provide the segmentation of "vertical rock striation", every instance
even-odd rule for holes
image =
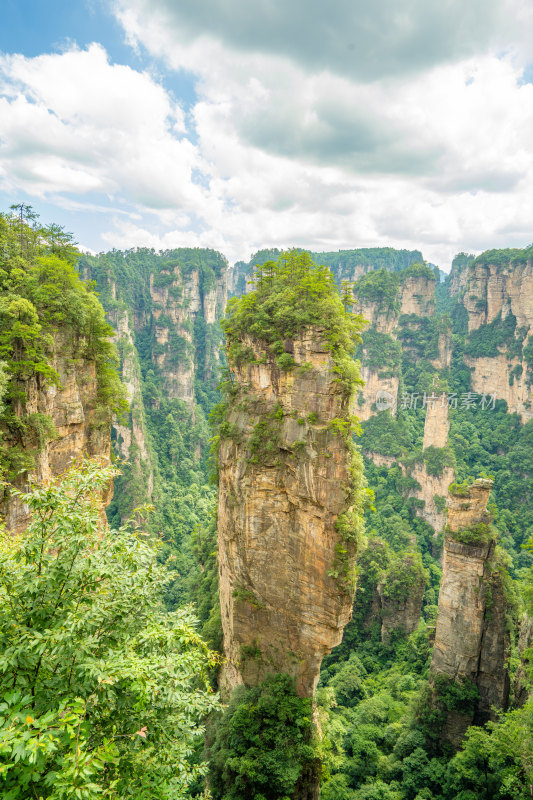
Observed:
[[[444,545],[442,585],[440,590],[434,650],[431,668],[431,680],[437,688],[449,681],[477,687],[479,698],[469,706],[465,701],[464,707],[447,707],[442,737],[454,747],[458,747],[469,724],[486,721],[492,716],[491,707],[506,709],[509,693],[509,679],[506,662],[508,656],[509,638],[506,622],[508,604],[506,596],[503,569],[498,563],[498,557],[495,551],[495,537],[486,508],[492,484],[488,479],[478,479],[468,488],[461,486],[448,498],[448,525]]]
[[[121,360],[121,377],[125,390],[129,408],[128,418],[114,421],[113,428],[117,455],[122,461],[129,462],[131,472],[126,476],[129,482],[134,482],[137,490],[136,502],[139,506],[142,500],[151,501],[154,484],[152,456],[149,450],[145,411],[142,395],[141,370],[134,340],[134,333],[130,315],[126,309],[120,308],[109,313],[109,319],[116,332],[115,339]],[[119,486],[123,477],[119,476],[116,482]]]
[[[110,458],[111,436],[109,417],[98,408],[98,386],[95,360],[80,357],[76,350],[72,337],[59,330],[54,336],[50,365],[56,372],[59,378],[58,385],[48,383],[39,376],[33,376],[22,382],[20,388],[25,400],[14,402],[13,413],[20,418],[24,415],[46,415],[53,424],[53,430],[46,430],[41,436],[41,441],[27,442],[27,453],[33,453],[34,466],[14,483],[16,488],[24,489],[31,484],[42,484],[61,474],[76,460],[86,456],[98,458],[107,464]],[[6,493],[1,508],[7,529],[16,533],[26,529],[30,518],[29,510],[18,497]],[[103,500],[108,504],[112,495],[112,485]]]
[[[217,347],[203,349],[201,355],[197,349],[197,337],[196,326],[201,321],[205,327],[204,336],[218,322],[224,313],[227,290],[226,268],[220,269],[219,274],[209,281],[202,280],[199,267],[186,272],[178,262],[173,266],[165,267],[156,275],[150,274],[150,290],[154,344],[151,358],[162,376],[167,394],[172,399],[178,399],[193,407],[195,400],[195,381],[199,366],[203,367],[202,378],[207,380],[215,378],[219,356]]]
[[[471,371],[472,390],[477,393],[495,394],[497,398],[506,401],[509,411],[518,413],[524,423],[533,417],[532,397],[533,371],[533,358],[527,354],[531,351],[533,340],[533,262],[530,249],[512,257],[512,251],[490,251],[450,275],[450,292],[457,297],[466,310],[469,339],[466,350],[465,362]]]
[[[322,657],[341,641],[343,629],[352,614],[352,593],[339,587],[338,567],[339,551],[354,550],[354,546],[343,542],[334,524],[349,505],[352,454],[335,422],[349,418],[349,399],[338,379],[332,357],[322,338],[322,331],[314,328],[289,344],[296,365],[289,372],[281,371],[263,349],[249,341],[258,363],[235,366],[236,395],[227,415],[226,434],[221,438],[218,518],[220,595],[226,659],[222,683],[227,692],[240,683],[255,685],[271,673],[286,672],[295,678],[299,695],[311,696],[318,680]]]

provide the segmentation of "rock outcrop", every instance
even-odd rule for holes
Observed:
[[[424,429],[422,460],[412,465],[408,471],[410,476],[416,480],[418,487],[411,491],[410,495],[416,498],[424,503],[423,507],[417,510],[417,514],[432,526],[436,532],[441,532],[445,522],[445,515],[443,503],[448,491],[448,487],[454,478],[454,469],[446,464],[438,474],[433,474],[424,457],[424,452],[429,448],[445,448],[448,441],[449,423],[447,402],[442,402],[441,397],[427,405]]]
[[[179,264],[159,271],[158,276],[150,275],[150,289],[153,333],[155,340],[152,350],[152,358],[163,378],[166,391],[170,398],[182,400],[190,406],[194,406],[195,392],[195,380],[198,363],[195,352],[195,324],[200,317],[206,327],[213,326],[223,315],[226,303],[227,281],[225,268],[208,286],[201,284],[199,268],[185,273]],[[203,379],[213,378],[217,370],[219,354],[216,347],[209,352],[204,368]]]
[[[489,255],[481,260],[476,260],[461,273],[458,281],[452,281],[451,288],[453,294],[462,294],[462,301],[468,313],[468,332],[478,329],[481,325],[490,324],[500,313],[504,319],[511,313],[516,317],[517,327],[529,330],[532,324],[533,294],[533,264],[530,260],[515,264],[507,263],[491,263]]]
[[[448,409],[448,404],[445,395],[444,398],[440,397],[438,399],[427,404],[425,421],[424,425],[423,450],[431,446],[438,448],[443,448],[447,445],[449,428]]]
[[[407,276],[399,282],[395,300],[386,303],[369,300],[364,297],[358,297],[357,285],[353,288],[357,304],[357,310],[368,322],[370,328],[382,337],[388,337],[397,342],[400,318],[406,316],[420,318],[433,315],[435,310],[435,280],[424,274]],[[395,414],[398,402],[399,378],[399,364],[391,369],[389,364],[379,363],[381,359],[379,353],[370,352],[363,333],[363,344],[361,362],[361,375],[366,384],[359,394],[358,415],[361,421],[366,421],[378,410],[382,410],[379,404],[379,396]],[[443,335],[439,344],[439,356],[448,366],[451,355],[449,344],[449,336]],[[381,338],[381,347],[386,346]]]
[[[427,582],[427,574],[422,567],[419,556],[415,553],[407,552],[389,568],[383,579],[378,583],[377,590],[379,598],[379,615],[381,619],[381,641],[387,643],[394,632],[400,632],[408,636],[416,630],[420,621],[423,597]]]
[[[530,696],[530,680],[528,675],[530,662],[530,658],[526,654],[533,645],[533,618],[525,613],[520,623],[518,643],[518,651],[520,658],[520,663],[515,674],[513,688],[513,698],[515,706],[521,707],[526,703]]]
[[[81,265],[85,276],[96,281],[100,298],[112,326],[121,358],[121,371],[130,406],[130,413],[114,424],[113,434],[116,452],[123,461],[120,475],[116,480],[115,498],[108,511],[111,521],[117,525],[129,518],[136,507],[151,502],[160,511],[169,498],[177,498],[185,488],[208,482],[206,462],[210,433],[206,417],[219,397],[216,388],[220,380],[220,345],[222,338],[220,323],[225,311],[227,290],[227,261],[221,254],[209,249],[181,248],[158,253],[145,249],[82,258]],[[203,495],[184,491],[186,508],[182,516],[188,522],[179,528],[189,532],[205,512]],[[145,523],[171,541],[175,539],[177,526],[171,513],[155,513]]]
[[[53,424],[53,430],[46,428],[33,441],[27,441],[27,453],[34,452],[34,468],[22,474],[15,484],[16,488],[24,490],[33,485],[45,483],[64,472],[74,461],[86,455],[101,459],[103,463],[109,463],[111,442],[109,417],[98,409],[96,363],[75,353],[70,338],[59,332],[54,335],[53,350],[50,364],[59,376],[59,385],[47,385],[41,377],[35,375],[24,382],[21,388],[26,398],[24,404],[20,401],[15,402],[13,408],[15,415],[45,415]],[[25,530],[30,518],[29,510],[18,497],[10,496],[8,491],[3,500],[1,510],[7,529],[15,533]],[[112,495],[112,485],[103,500],[108,504]]]
[[[420,317],[430,316],[434,314],[435,308],[435,278],[431,278],[425,275],[409,275],[403,282],[401,288],[401,300],[399,312],[400,316],[413,314]]]
[[[524,355],[524,350],[533,340],[533,262],[527,259],[502,261],[502,254],[497,251],[494,264],[489,253],[469,264],[450,276],[450,294],[457,296],[466,310],[469,334],[487,334],[485,347],[491,338],[494,342],[489,353],[481,352],[468,353],[465,362],[471,370],[472,390],[479,394],[493,395],[507,402],[509,412],[516,412],[521,416],[523,423],[533,418],[532,375],[531,367]],[[498,340],[489,326],[506,327],[506,334]]]
[[[289,372],[280,371],[266,353],[249,341],[259,362],[235,367],[235,391],[220,444],[218,524],[220,595],[226,662],[223,667],[222,686],[226,693],[240,683],[255,685],[271,673],[284,672],[295,677],[298,694],[311,697],[318,680],[322,657],[341,641],[343,630],[351,615],[353,594],[340,580],[343,567],[352,570],[355,545],[343,541],[334,524],[346,510],[351,484],[351,452],[335,421],[349,418],[349,401],[333,370],[334,364],[318,329],[311,329],[289,345],[297,365]]]
[[[442,585],[440,590],[434,648],[431,669],[431,681],[438,691],[447,682],[454,682],[463,687],[477,687],[479,699],[465,702],[457,707],[447,707],[442,737],[456,749],[460,744],[467,727],[473,722],[483,722],[492,717],[492,707],[507,708],[509,693],[509,678],[507,668],[509,637],[506,623],[507,603],[504,582],[504,569],[499,565],[495,547],[495,536],[490,524],[490,516],[486,509],[492,484],[488,479],[478,479],[467,489],[463,488],[450,495],[448,501],[448,525],[444,545]]]
[[[129,413],[127,419],[116,420],[113,425],[116,453],[122,461],[129,462],[132,471],[128,478],[136,481],[136,485],[145,488],[144,496],[136,498],[138,506],[142,500],[150,501],[154,486],[154,480],[152,460],[148,447],[148,435],[146,427],[146,419],[141,386],[141,371],[137,352],[135,346],[133,328],[129,314],[126,308],[110,311],[109,318],[116,332],[115,340],[121,359],[121,377],[125,390],[129,408]]]
[[[531,380],[526,363],[522,359],[516,358],[509,358],[507,354],[502,353],[493,357],[479,357],[473,358],[465,357],[465,362],[471,370],[471,381],[472,391],[476,393],[481,397],[485,394],[487,407],[492,403],[492,395],[498,400],[505,400],[510,413],[517,412],[524,423],[533,418],[533,401]]]

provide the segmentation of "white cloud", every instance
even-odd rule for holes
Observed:
[[[117,3],[118,13],[129,36],[176,69],[188,69],[197,76],[199,100],[193,112],[201,151],[213,166],[212,189],[231,200],[238,214],[216,209],[210,223],[222,226],[232,252],[240,239],[247,248],[287,242],[318,248],[386,244],[422,247],[430,258],[449,262],[455,250],[523,244],[533,238],[530,221],[533,209],[533,154],[529,138],[533,120],[533,86],[522,81],[523,57],[531,52],[531,7],[521,2],[492,3],[478,26],[469,26],[468,13],[453,3],[457,38],[447,29],[448,47],[435,52],[431,66],[408,76],[398,74],[370,82],[361,79],[359,66],[348,73],[330,53],[329,70],[306,62],[294,41],[271,54],[259,14],[253,21],[238,14],[238,3],[231,3],[234,34],[216,14],[205,20],[206,4],[149,2],[130,0]],[[431,14],[421,17],[417,26],[429,25],[437,5],[430,2]],[[506,54],[490,51],[490,45],[498,40],[506,44]],[[377,53],[383,54],[383,40],[379,37],[370,40]],[[270,2],[261,6],[275,16],[281,4]],[[504,13],[509,23],[499,32],[495,21]],[[319,15],[309,14],[309,25],[319,28]],[[460,58],[472,46],[480,53]],[[417,18],[410,3],[406,20]],[[289,29],[295,18],[287,11],[286,22]]]
[[[259,3],[248,0],[130,0],[113,0],[115,9],[133,40],[145,43],[158,31],[182,47],[197,40],[210,40],[239,55],[281,56],[309,72],[326,71],[355,80],[372,81],[386,77],[414,74],[440,64],[454,62],[493,47],[504,49],[518,40],[528,44],[527,27],[531,33],[531,11],[526,0],[433,0],[379,0],[329,0],[328,4],[321,0],[263,0]]]
[[[17,187],[39,197],[54,192],[73,192],[79,194],[99,191],[111,197],[120,196],[148,208],[184,206],[196,209],[203,204],[203,190],[192,181],[192,170],[206,170],[207,166],[194,145],[188,139],[177,137],[175,130],[184,126],[182,110],[171,101],[166,91],[145,73],[138,72],[127,66],[110,64],[103,48],[95,43],[86,50],[73,49],[64,53],[27,58],[20,55],[0,57],[0,67],[4,97],[0,99],[0,155],[5,175],[5,188]]]
[[[21,188],[37,196],[102,208],[102,194],[119,213],[110,212],[102,239],[110,246],[212,246],[234,259],[246,258],[258,247],[301,245],[315,250],[382,245],[421,248],[428,259],[446,266],[457,251],[521,245],[533,240],[533,156],[530,139],[533,121],[533,85],[522,81],[521,55],[527,52],[527,40],[518,36],[505,55],[488,51],[496,36],[493,21],[466,45],[449,30],[442,35],[449,44],[424,66],[417,62],[408,72],[368,82],[359,68],[349,71],[338,61],[318,70],[289,42],[273,54],[253,38],[233,41],[222,26],[200,25],[191,3],[178,4],[189,16],[168,16],[166,3],[121,2],[119,16],[130,39],[177,70],[187,69],[196,80],[197,101],[187,117],[158,80],[129,66],[110,64],[101,45],[32,59],[16,56],[0,58],[0,186]],[[490,6],[497,17],[501,9],[495,0]],[[377,54],[384,44],[374,41]],[[527,28],[527,5],[522,8]],[[480,51],[472,56],[472,42]],[[279,6],[271,0],[264,7]]]

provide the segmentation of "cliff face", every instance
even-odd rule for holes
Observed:
[[[513,688],[514,704],[521,708],[527,701],[530,695],[528,673],[529,659],[525,654],[533,644],[533,619],[526,613],[521,621],[519,632],[518,646],[518,650],[520,657],[520,663],[515,675]]]
[[[471,370],[471,379],[472,391],[480,394],[495,395],[497,400],[505,400],[510,413],[517,412],[524,423],[533,418],[531,375],[528,372],[528,365],[520,358],[511,358],[506,354],[502,353],[492,357],[479,357],[473,358],[465,357],[465,362]]]
[[[388,302],[372,300],[358,294],[358,286],[354,286],[354,294],[358,304],[357,309],[369,323],[369,328],[381,337],[381,343],[376,350],[375,342],[369,346],[364,335],[361,362],[361,375],[365,382],[365,387],[361,390],[358,406],[358,415],[362,421],[369,419],[376,411],[376,400],[379,392],[383,393],[392,411],[396,411],[400,378],[399,363],[389,364],[385,353],[386,339],[397,342],[400,329],[400,319],[406,315],[414,315],[420,318],[433,315],[435,308],[435,281],[424,274],[408,276],[398,284],[395,298],[388,298]],[[442,342],[442,357],[447,358],[446,342]]]
[[[152,459],[148,447],[148,438],[145,411],[142,396],[140,364],[134,342],[134,336],[129,314],[124,308],[109,313],[110,321],[116,331],[115,339],[121,359],[121,375],[129,407],[129,417],[125,420],[116,420],[113,425],[116,452],[121,460],[130,462],[134,477],[145,486],[145,496],[137,497],[138,505],[142,499],[151,500],[154,484],[154,479]],[[117,481],[120,485],[120,476]]]
[[[513,261],[496,258],[496,263],[492,262],[489,254],[482,259],[475,261],[456,274],[451,276],[450,292],[459,298],[467,313],[469,335],[476,332],[477,338],[470,336],[473,346],[464,361],[471,370],[472,391],[479,393],[493,394],[507,402],[509,411],[518,413],[524,423],[533,417],[532,400],[532,380],[531,367],[524,353],[526,346],[532,341],[533,331],[533,264],[531,260]]]
[[[206,417],[219,398],[216,387],[219,382],[219,348],[222,337],[220,322],[225,310],[227,290],[227,262],[220,253],[205,249],[183,248],[159,253],[146,249],[110,253],[95,257],[85,256],[80,263],[86,278],[94,279],[109,321],[116,332],[116,342],[121,358],[121,371],[130,406],[130,414],[114,425],[113,434],[117,453],[123,461],[109,515],[114,524],[119,524],[131,515],[133,508],[152,501],[157,510],[147,522],[169,541],[181,541],[206,514],[205,505],[212,491],[208,486],[207,461],[210,433]]]
[[[417,316],[431,316],[435,310],[435,279],[422,275],[407,277],[404,281],[401,288],[401,298],[400,315],[406,315],[413,314]]]
[[[163,378],[165,388],[170,398],[181,400],[192,406],[194,402],[194,385],[197,363],[195,356],[195,323],[201,318],[206,326],[213,326],[224,314],[227,290],[225,269],[210,285],[201,288],[199,269],[194,269],[184,276],[179,264],[171,268],[161,270],[157,276],[150,275],[150,293],[152,304],[152,321],[155,344],[152,351],[152,358]],[[214,348],[210,354],[212,359],[205,364],[205,379],[214,378],[218,364],[218,349]]]
[[[452,282],[452,294],[463,294],[463,303],[468,313],[468,331],[477,330],[481,325],[490,324],[500,313],[504,319],[510,313],[516,317],[518,327],[524,327],[529,330],[532,323],[533,293],[533,263],[529,261],[515,264],[493,263],[488,258],[480,262],[476,261],[461,273],[458,280]]]
[[[33,377],[23,383],[21,387],[26,396],[24,407],[20,401],[14,404],[14,412],[17,416],[39,414],[48,416],[52,421],[56,432],[43,431],[40,442],[27,442],[28,451],[35,451],[34,468],[28,473],[24,473],[16,483],[16,488],[24,488],[30,484],[42,484],[61,474],[76,460],[86,455],[99,458],[106,464],[110,457],[110,425],[107,417],[102,417],[97,408],[97,388],[96,367],[93,360],[81,358],[74,352],[71,340],[60,332],[54,336],[53,353],[50,363],[59,376],[59,386],[48,386],[38,377]],[[18,533],[25,528],[29,521],[29,509],[17,498],[8,496],[1,506],[7,529]],[[103,502],[109,502],[112,495],[111,485]]]
[[[228,691],[240,683],[255,685],[271,672],[285,672],[295,677],[299,695],[312,696],[323,656],[341,641],[343,629],[352,614],[352,595],[341,590],[334,574],[340,550],[349,551],[354,547],[342,542],[334,524],[347,505],[351,457],[349,448],[330,422],[348,417],[347,399],[336,379],[330,354],[321,342],[321,332],[315,328],[293,343],[293,356],[297,365],[289,372],[282,372],[271,362],[235,367],[236,383],[240,390],[232,403],[227,420],[230,434],[221,438],[218,520],[220,595],[226,662],[223,668],[223,687]],[[266,358],[266,353],[255,350],[257,359]]]
[[[407,636],[416,630],[420,621],[423,597],[427,580],[427,576],[414,555],[407,552],[389,571],[378,585],[377,590],[379,598],[379,615],[381,619],[381,640],[385,643],[389,642],[392,632],[401,631]]]
[[[385,306],[382,302],[362,300],[360,304],[361,312],[370,323],[370,329],[363,341],[361,374],[366,383],[360,394],[357,413],[363,423],[368,420],[380,409],[380,402],[389,407],[392,414],[396,413],[401,400],[398,396],[403,361],[408,368],[410,360],[416,361],[427,355],[418,353],[412,342],[423,330],[426,318],[432,319],[435,312],[435,280],[425,274],[408,276],[399,282],[396,299]],[[438,531],[442,529],[444,522],[444,512],[436,497],[443,498],[453,478],[453,470],[447,465],[437,474],[429,470],[422,454],[420,459],[405,470],[418,484],[409,490],[409,495],[424,504],[416,513]],[[436,400],[426,404],[422,451],[432,448],[446,448],[448,441],[449,426],[447,401],[442,402],[442,393],[436,392]],[[452,354],[450,330],[444,328],[438,334],[434,357],[429,360],[433,370],[445,370],[450,366]],[[369,451],[367,453],[377,466],[392,466],[396,458],[387,454]],[[418,397],[418,406],[422,409],[422,397]],[[394,344],[400,352],[394,356]]]
[[[489,518],[486,508],[492,484],[489,480],[479,479],[467,490],[462,491],[459,496],[448,496],[448,530],[444,545],[442,582],[439,597],[435,642],[431,667],[431,680],[443,677],[460,683],[466,681],[478,687],[479,699],[470,709],[448,709],[442,737],[455,747],[459,746],[468,725],[474,721],[482,722],[492,716],[491,706],[506,709],[509,693],[509,680],[506,663],[509,645],[509,636],[506,626],[507,603],[505,595],[502,572],[496,564],[494,539],[487,533]]]
[[[432,526],[436,532],[442,531],[445,521],[445,514],[442,506],[438,505],[436,498],[444,498],[447,494],[448,488],[454,477],[454,469],[450,466],[444,466],[439,474],[432,474],[425,460],[411,466],[409,473],[417,482],[419,486],[411,491],[411,495],[424,503],[423,507],[418,510],[418,515]],[[443,403],[440,398],[433,403],[427,405],[424,425],[423,446],[422,453],[431,447],[440,449],[447,447],[449,428],[448,409],[447,400]]]

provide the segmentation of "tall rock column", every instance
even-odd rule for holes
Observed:
[[[435,699],[446,712],[442,738],[456,748],[460,745],[467,727],[473,722],[483,722],[492,716],[491,707],[506,708],[509,694],[509,678],[506,665],[509,643],[506,621],[507,603],[503,567],[498,562],[495,541],[495,533],[491,526],[487,506],[492,484],[490,480],[478,479],[470,486],[452,485],[448,503],[448,522],[444,545],[442,586],[440,591],[435,641],[431,670],[431,681],[436,692]],[[474,691],[462,704],[445,700],[448,687],[451,682]],[[474,697],[476,687],[479,698]]]
[[[262,347],[249,341],[245,344],[254,350],[254,362],[235,365],[235,385],[221,437],[218,520],[220,595],[226,662],[221,683],[227,692],[240,683],[255,685],[271,673],[287,673],[295,678],[298,694],[311,697],[317,684],[322,657],[341,641],[343,629],[351,616],[353,592],[349,584],[356,544],[342,540],[340,517],[349,509],[352,492],[353,454],[342,429],[349,427],[350,399],[341,381],[320,329],[314,327],[286,345],[296,365],[289,371],[282,371]]]
[[[24,403],[19,400],[13,404],[13,414],[19,418],[48,419],[52,427],[42,430],[40,443],[37,436],[25,442],[26,451],[29,455],[34,453],[34,465],[28,472],[22,472],[13,485],[24,492],[32,485],[45,484],[60,475],[78,459],[88,455],[109,464],[111,452],[111,434],[110,415],[98,408],[98,376],[94,359],[82,357],[76,352],[68,331],[59,329],[54,335],[51,365],[58,375],[59,383],[49,385],[39,375],[33,375],[19,385],[25,397]],[[31,518],[30,510],[18,496],[5,491],[0,498],[0,514],[8,530],[18,534],[26,528]],[[102,499],[107,506],[111,499],[113,488],[111,483]]]

